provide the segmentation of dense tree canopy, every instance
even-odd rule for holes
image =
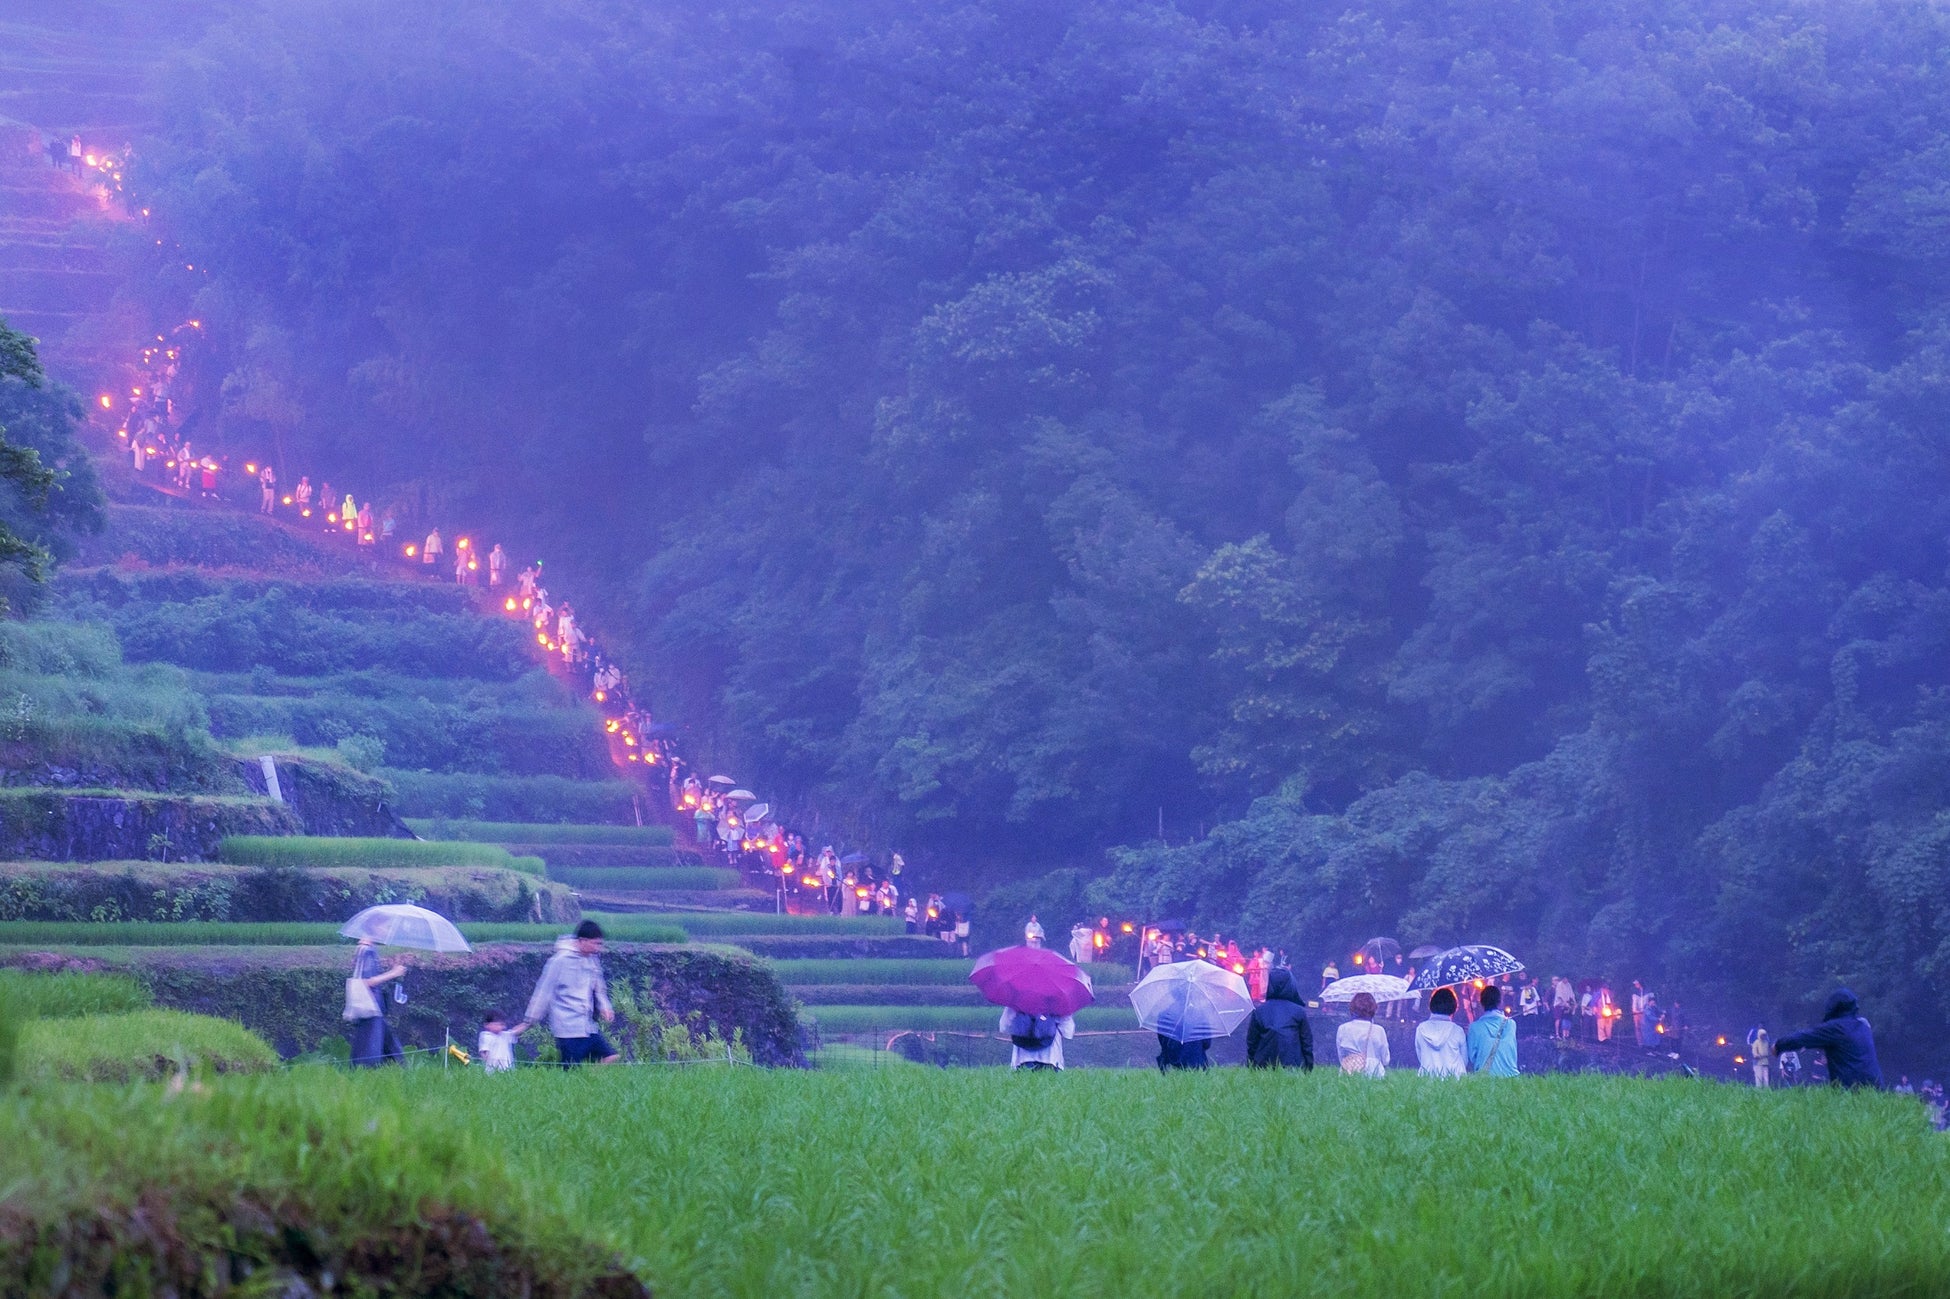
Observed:
[[[48,384],[33,339],[0,322],[0,614],[32,598],[50,560],[69,554],[75,531],[99,527],[101,500],[92,466],[77,437],[81,414],[78,400],[67,389]]]
[[[1676,973],[1750,1005],[1846,977],[1897,1027],[1944,1026],[1950,868],[1950,471],[1946,443],[1950,19],[1922,0],[1278,4],[1045,0],[743,2],[290,0],[225,25],[176,71],[170,132],[146,152],[154,208],[190,254],[154,279],[211,323],[199,386],[230,439],[279,442],[293,460],[522,530],[580,578],[608,583],[604,630],[628,640],[665,713],[698,727],[726,763],[946,858],[1094,864],[1104,844],[1136,843],[1094,887],[1103,904],[1187,911],[1310,954],[1367,936],[1502,940],[1577,971]]]

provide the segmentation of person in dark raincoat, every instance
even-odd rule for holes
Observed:
[[[1814,1028],[1778,1039],[1774,1045],[1776,1055],[1792,1051],[1819,1050],[1825,1054],[1830,1083],[1838,1086],[1883,1088],[1884,1081],[1877,1057],[1870,1023],[1861,1016],[1856,996],[1847,988],[1839,988],[1829,997],[1821,1024]]]
[[[1208,1052],[1209,1038],[1180,1043],[1160,1033],[1158,1037],[1160,1048],[1156,1063],[1162,1073],[1174,1069],[1192,1069],[1203,1070],[1209,1067]]]
[[[1254,1011],[1248,1023],[1246,1044],[1249,1063],[1256,1068],[1297,1068],[1310,1071],[1314,1065],[1312,1033],[1302,997],[1289,969],[1274,969],[1269,976],[1265,999]]]

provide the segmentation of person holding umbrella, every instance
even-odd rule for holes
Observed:
[[[1094,1000],[1090,977],[1077,965],[1048,950],[1025,946],[992,951],[979,959],[968,978],[987,1000],[1002,1007],[998,1029],[1012,1041],[1011,1069],[1033,1071],[1061,1070],[1065,1067],[1063,1041],[1075,1036],[1074,1013]]]
[[[376,1067],[384,1063],[403,1063],[402,1049],[385,1016],[384,997],[376,995],[375,990],[406,975],[407,968],[403,960],[395,957],[390,968],[382,971],[374,939],[361,936],[348,982],[344,1018],[348,1021],[351,1062],[355,1067]]]
[[[374,996],[374,989],[405,976],[407,966],[396,958],[391,968],[382,972],[375,947],[381,944],[441,952],[463,952],[471,949],[454,925],[433,911],[409,904],[384,904],[360,910],[339,932],[359,942],[351,976],[347,981],[344,1017],[349,1022],[353,1065],[363,1067],[404,1060],[401,1046],[384,1017],[384,997]]]

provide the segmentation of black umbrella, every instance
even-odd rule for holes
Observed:
[[[1489,979],[1523,970],[1525,966],[1508,952],[1496,947],[1481,945],[1465,945],[1443,951],[1435,955],[1419,973],[1410,987],[1412,991],[1426,991],[1445,986],[1457,986],[1480,979]]]
[[[1408,953],[1408,959],[1419,962],[1429,957],[1441,954],[1445,949],[1433,944],[1425,944],[1415,948]]]
[[[1363,964],[1368,967],[1377,968],[1383,965],[1387,960],[1400,956],[1402,950],[1399,943],[1392,938],[1379,937],[1368,940],[1359,950],[1364,959]]]

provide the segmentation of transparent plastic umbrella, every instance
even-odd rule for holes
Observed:
[[[451,921],[430,910],[409,904],[385,904],[367,908],[355,915],[340,931],[343,937],[371,940],[382,945],[406,947],[439,952],[466,952],[472,949]]]
[[[1201,959],[1164,964],[1151,971],[1129,994],[1140,1025],[1175,1041],[1186,1042],[1227,1037],[1255,1008],[1247,984],[1241,976]]]
[[[1330,984],[1321,993],[1319,999],[1324,1003],[1350,1002],[1355,995],[1365,992],[1373,996],[1377,1002],[1383,1002],[1410,999],[1416,995],[1409,991],[1407,980],[1397,976],[1384,975],[1357,975],[1340,979]]]
[[[757,795],[751,791],[740,788],[731,789],[725,796],[727,799],[749,801],[757,800]]]

